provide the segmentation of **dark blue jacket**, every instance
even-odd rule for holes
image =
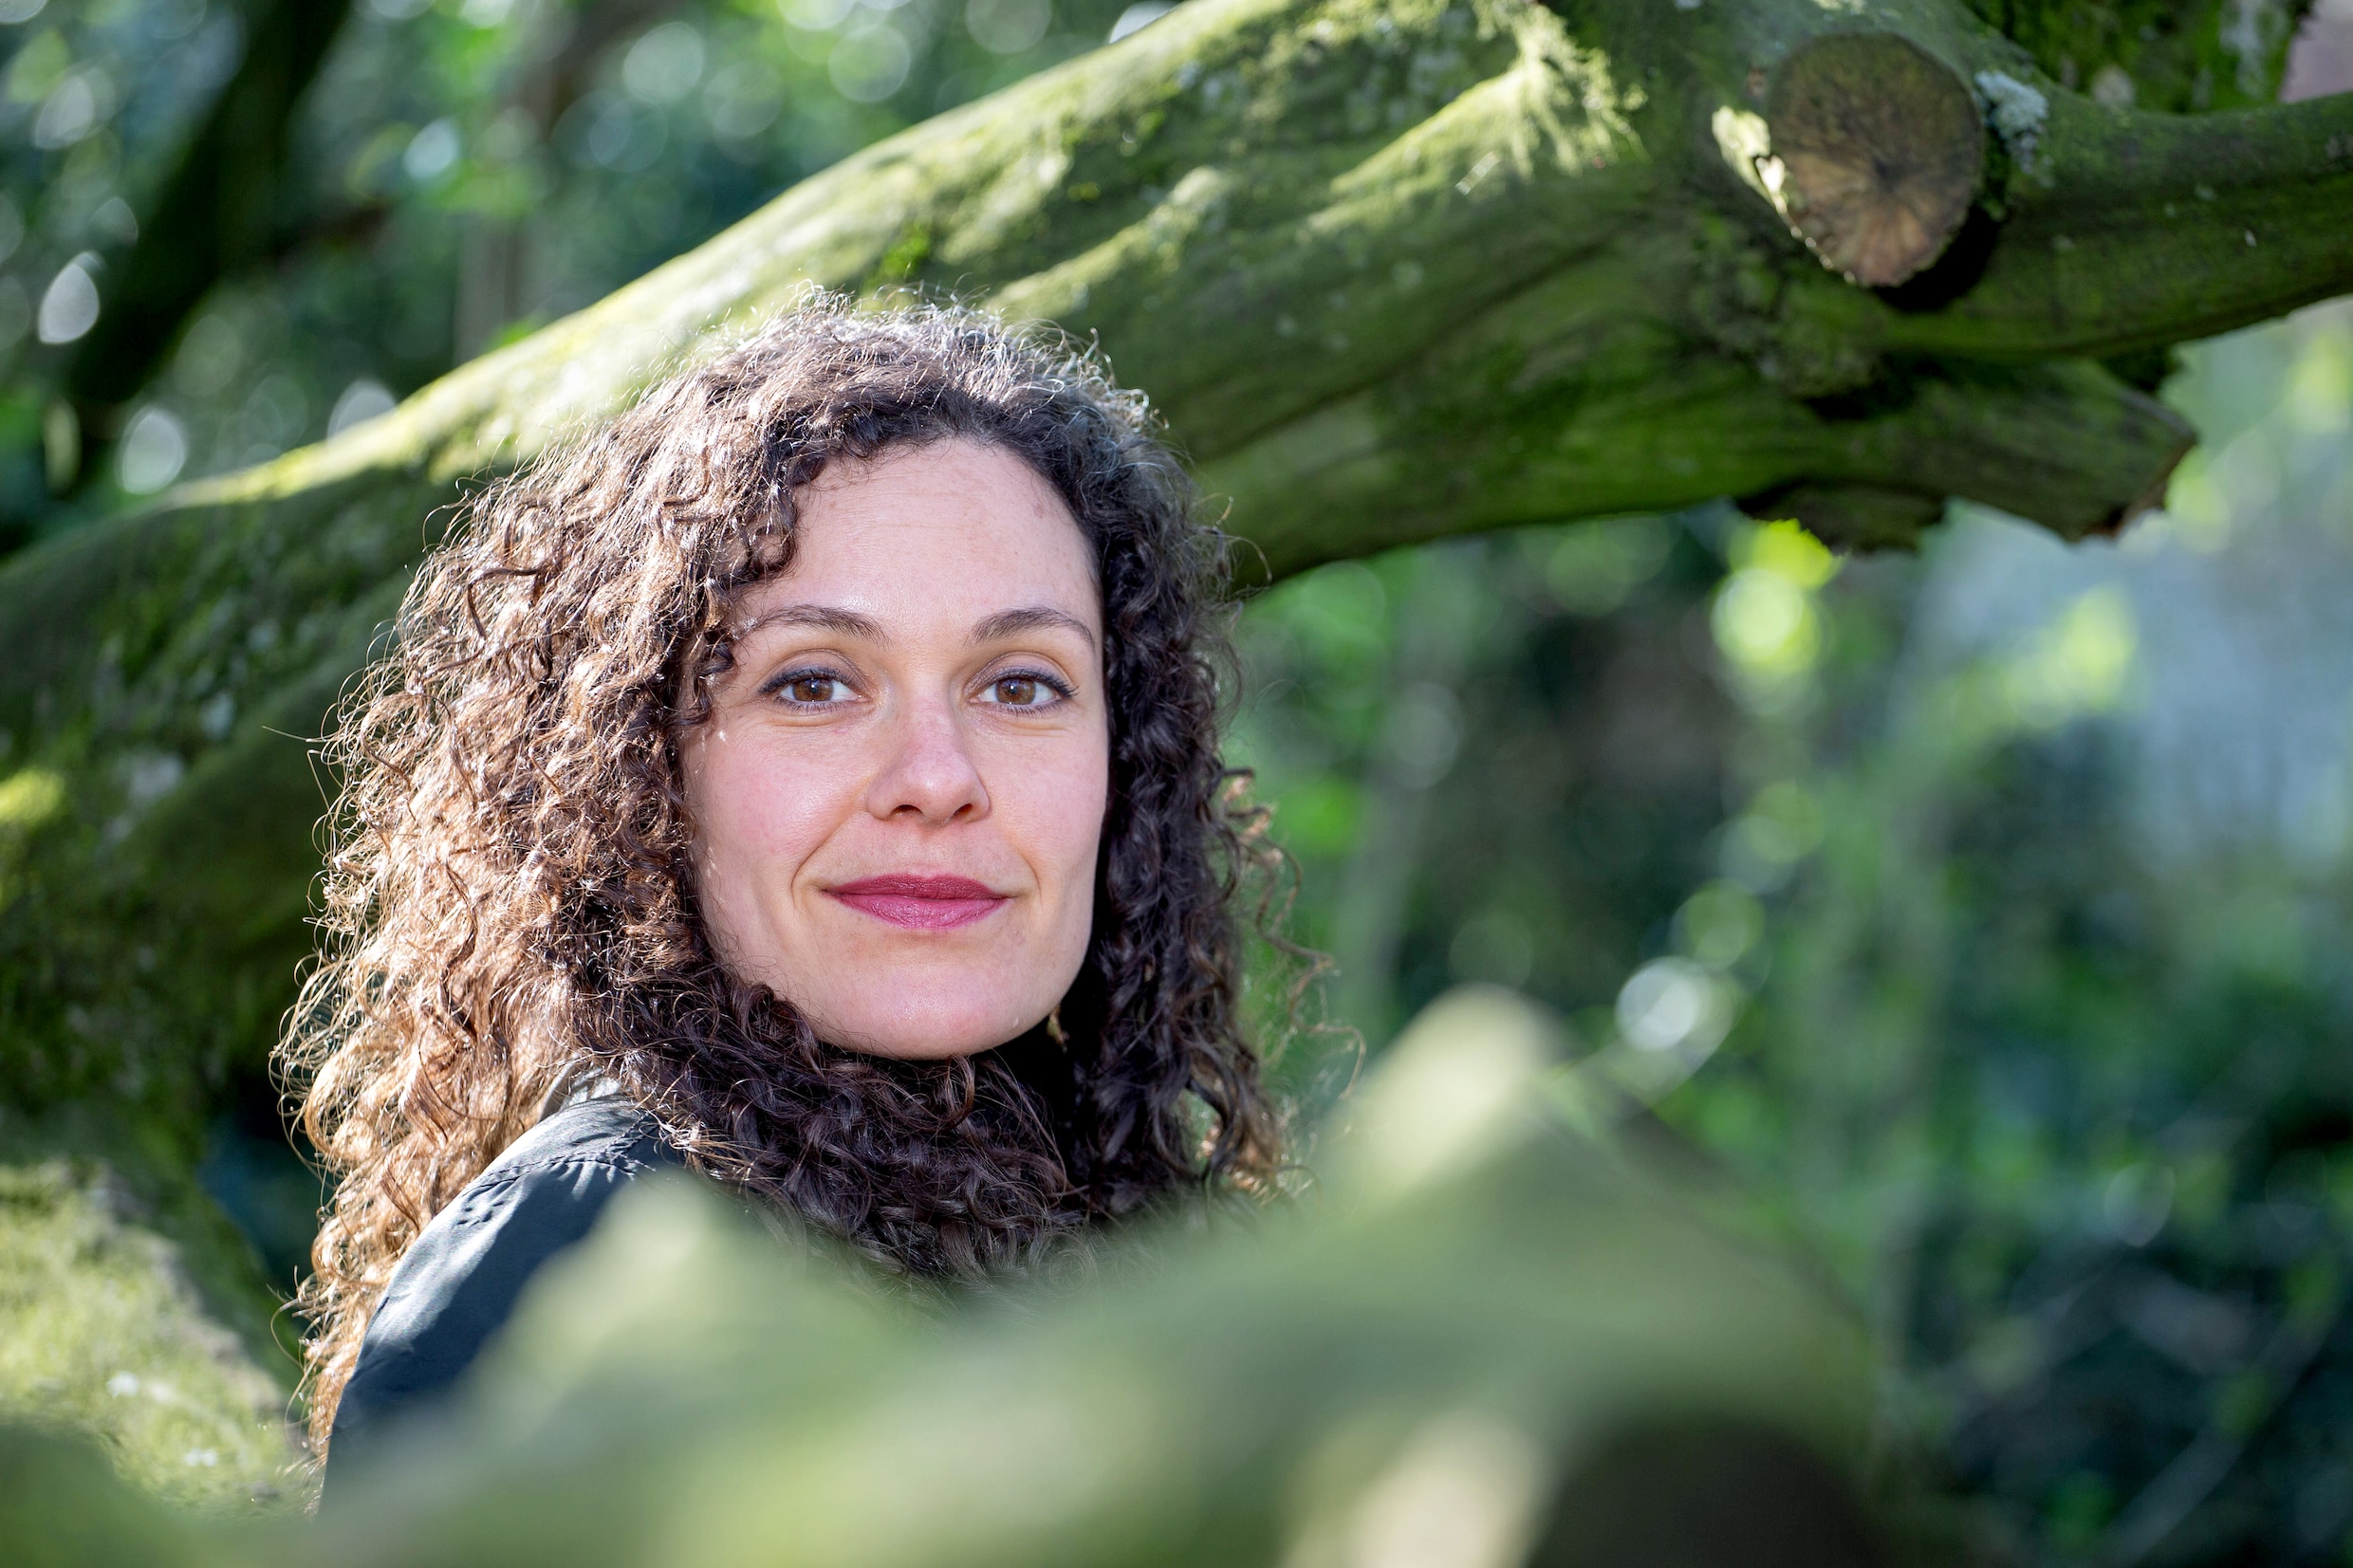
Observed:
[[[369,1322],[354,1371],[337,1407],[329,1448],[330,1462],[340,1470],[366,1449],[386,1419],[445,1393],[460,1378],[510,1316],[526,1285],[545,1263],[586,1235],[615,1192],[646,1171],[680,1163],[661,1138],[652,1115],[621,1096],[579,1100],[551,1113],[510,1147],[428,1224],[399,1263]]]

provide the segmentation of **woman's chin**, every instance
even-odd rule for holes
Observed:
[[[1027,1009],[1010,1007],[974,1011],[966,997],[962,1005],[936,1009],[916,1008],[879,1016],[857,1012],[810,1018],[820,1039],[842,1048],[894,1060],[935,1061],[981,1053],[1011,1041],[1035,1025],[1039,1019],[1027,1017]]]

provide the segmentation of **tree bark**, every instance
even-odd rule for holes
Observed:
[[[1100,339],[1122,379],[1150,392],[1264,574],[1464,531],[1677,507],[1727,494],[1854,545],[1908,543],[1956,495],[2000,507],[2070,538],[2115,527],[2158,497],[2192,432],[2097,361],[2258,321],[2353,286],[2353,96],[2190,117],[2110,107],[2066,88],[1958,0],[1563,0],[1550,9],[1507,0],[1195,0],[1128,39],[861,153],[608,300],[446,377],[380,421],[30,551],[1,568],[0,1076],[29,1108],[103,1091],[188,1134],[205,1074],[259,1057],[290,993],[322,794],[301,743],[368,647],[462,481],[528,456],[817,285],[884,296],[903,286],[956,294]]]

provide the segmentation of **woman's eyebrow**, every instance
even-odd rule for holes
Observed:
[[[1097,646],[1096,635],[1084,622],[1063,611],[1045,606],[1033,606],[1001,612],[985,618],[975,625],[970,638],[975,644],[1010,637],[1028,631],[1058,628],[1076,633],[1091,649]]]
[[[872,640],[881,640],[882,631],[880,623],[871,618],[846,609],[812,604],[783,606],[758,616],[737,634],[739,640],[774,626],[802,626],[831,632],[845,636]]]

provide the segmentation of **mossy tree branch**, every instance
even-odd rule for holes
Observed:
[[[1634,0],[1195,0],[1127,40],[862,152],[598,305],[449,376],[380,422],[25,554],[0,571],[0,1069],[20,1104],[103,1092],[152,1106],[184,1132],[208,1063],[256,1060],[289,993],[321,791],[299,743],[360,659],[463,478],[515,462],[818,283],[860,291],[948,290],[1100,339],[1123,379],[1149,391],[1270,572],[1459,531],[1740,498],[1850,543],[1902,544],[1962,495],[2082,536],[2148,505],[2192,437],[2182,421],[2092,360],[2261,319],[2353,284],[2353,98],[2187,118],[2108,107],[2068,90],[1959,0],[1706,0],[1695,9]]]
[[[2012,170],[2005,188],[2002,218],[1984,222],[1979,239],[1907,296],[1812,287],[1806,310],[1822,329],[1881,349],[2006,360],[2044,360],[2059,355],[2109,356],[2227,331],[2344,289],[2353,215],[2353,94],[2194,118],[2111,110],[2068,95],[2052,94],[2029,170]]]

